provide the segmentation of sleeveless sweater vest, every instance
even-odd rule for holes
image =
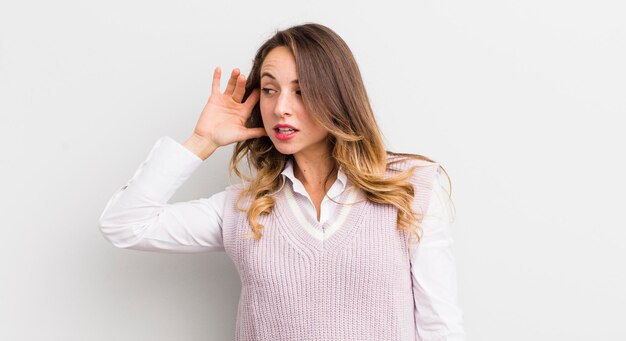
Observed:
[[[234,263],[240,276],[242,287],[238,307],[235,337],[237,341],[302,341],[306,340],[347,341],[415,340],[415,322],[408,238],[410,233],[396,228],[397,209],[391,205],[378,204],[365,199],[364,193],[348,182],[345,191],[335,200],[341,203],[333,217],[323,224],[306,214],[303,208],[305,198],[293,192],[290,181],[286,181],[284,185],[275,195],[275,203],[271,214],[259,216],[263,235],[258,241],[244,235],[252,232],[246,213],[236,209],[235,203],[243,184],[228,186],[222,227],[225,251]],[[393,165],[402,169],[410,164],[417,164],[424,167],[417,168],[410,180],[415,188],[415,199],[412,205],[418,215],[426,212],[430,192],[438,164],[419,160],[411,160]],[[240,208],[249,207],[250,199],[246,197],[240,201]]]

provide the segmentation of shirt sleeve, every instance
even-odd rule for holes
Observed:
[[[457,297],[457,283],[455,262],[452,250],[453,241],[450,230],[453,219],[450,199],[443,185],[442,175],[437,171],[429,201],[428,211],[422,222],[423,235],[419,244],[411,257],[411,272],[413,279],[413,287],[415,306],[415,313],[417,340],[422,341],[465,341],[465,334],[463,324],[463,314],[456,301]]]
[[[202,162],[202,159],[169,136],[163,136],[155,143],[147,158],[140,166],[128,182],[113,194],[107,203],[99,219],[99,228],[105,238],[117,247],[136,250],[181,253],[224,251],[222,235],[222,219],[225,201],[225,190],[208,197],[185,202],[167,203],[176,191],[190,176]]]

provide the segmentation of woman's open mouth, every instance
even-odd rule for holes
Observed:
[[[298,130],[291,128],[275,128],[275,135],[277,139],[282,140],[288,140],[292,138],[297,134]]]

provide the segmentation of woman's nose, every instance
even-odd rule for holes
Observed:
[[[292,113],[292,107],[291,102],[292,100],[290,94],[287,92],[281,92],[278,97],[275,108],[275,114],[279,116],[287,115],[291,115]]]

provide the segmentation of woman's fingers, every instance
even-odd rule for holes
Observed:
[[[221,69],[220,67],[216,67],[214,70],[212,82],[212,95],[216,95],[219,94],[220,90],[220,83],[221,73]]]
[[[241,103],[242,100],[245,93],[245,88],[246,82],[245,75],[241,74],[240,69],[236,68],[231,72],[231,76],[228,81],[227,86],[224,92],[224,96],[229,96],[237,103]],[[212,95],[220,95],[220,88],[221,68],[217,66],[214,71],[212,85]]]
[[[211,96],[222,97],[230,97],[235,102],[240,104],[243,110],[240,115],[244,117],[249,117],[252,110],[259,100],[260,94],[259,89],[253,89],[252,91],[244,103],[242,101],[245,94],[246,79],[244,74],[241,74],[240,69],[236,68],[232,70],[226,89],[222,95],[220,92],[221,67],[216,67],[214,71],[212,83],[212,92]]]
[[[242,100],[245,92],[245,86],[246,80],[245,82],[245,77],[242,73],[237,77],[235,89],[232,96],[233,100],[238,103],[241,103]]]
[[[243,104],[244,105],[244,109],[246,116],[250,116],[252,110],[258,101],[260,92],[259,89],[254,89]]]
[[[234,68],[232,72],[225,91],[224,94],[230,96],[232,96],[233,92],[235,88],[238,77],[240,73],[240,71],[238,68]]]

